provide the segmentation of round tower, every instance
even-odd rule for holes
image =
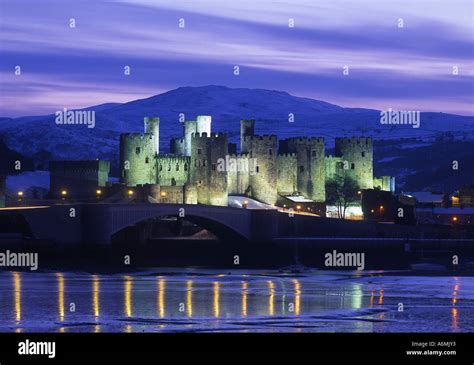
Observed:
[[[120,134],[120,158],[121,180],[126,186],[135,186],[138,184],[152,184],[156,182],[156,168],[155,163],[156,149],[155,140],[152,134],[145,134],[143,135],[135,133],[131,134]]]
[[[350,138],[335,138],[335,153],[336,157],[340,157],[342,161],[344,172],[354,179],[358,185],[360,189],[373,189],[373,145],[372,138],[359,137],[361,138],[352,137]]]
[[[241,120],[240,123],[240,152],[243,153],[248,153],[249,146],[246,143],[247,140],[243,137],[248,136],[254,136],[255,120]]]
[[[196,125],[196,132],[201,134],[206,132],[209,137],[211,134],[211,127],[212,117],[210,116],[197,116]]]
[[[196,121],[185,121],[184,124],[183,128],[184,142],[185,155],[187,156],[191,156],[191,149],[192,135],[197,132],[196,127],[197,124]]]
[[[203,204],[227,206],[228,199],[227,178],[227,171],[225,167],[225,159],[228,152],[228,139],[227,134],[223,133],[211,134],[211,137],[206,133],[197,133],[192,135],[191,152],[191,175],[190,179],[191,183],[196,185],[198,203]]]
[[[144,120],[144,128],[145,134],[149,134],[153,135],[154,141],[155,153],[159,155],[159,129],[160,119],[156,117],[145,117]]]
[[[277,200],[277,161],[278,143],[276,135],[265,135],[263,136],[244,136],[244,141],[248,144],[250,157],[250,163],[252,166],[249,177],[252,195],[255,199],[268,204],[276,204]]]
[[[297,190],[306,197],[317,202],[325,202],[325,143],[323,138],[314,137],[310,138],[305,137],[287,138],[286,143],[289,153],[296,153],[297,165]]]

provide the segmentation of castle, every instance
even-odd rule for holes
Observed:
[[[228,206],[228,195],[242,195],[270,205],[277,205],[281,197],[298,196],[316,203],[324,203],[326,199],[325,181],[342,171],[354,179],[360,189],[372,189],[377,186],[383,190],[394,190],[393,178],[386,176],[379,178],[373,177],[373,143],[371,138],[335,138],[335,156],[326,156],[324,137],[299,137],[278,141],[277,135],[255,135],[255,120],[242,120],[240,126],[240,153],[236,153],[236,146],[228,141],[228,134],[211,132],[212,116],[198,116],[195,121],[184,121],[182,138],[175,138],[170,141],[170,154],[160,154],[159,118],[144,118],[144,133],[129,133],[120,135],[120,160],[121,182],[128,187],[147,187],[149,196],[157,202],[170,203],[204,204]]]

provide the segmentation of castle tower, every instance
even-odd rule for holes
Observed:
[[[265,135],[263,136],[243,136],[244,144],[248,146],[250,157],[255,163],[252,164],[252,169],[249,177],[252,195],[255,199],[268,204],[276,204],[277,200],[277,161],[278,143],[276,135]]]
[[[137,133],[127,134],[120,134],[120,159],[121,181],[123,183],[127,186],[135,186],[138,184],[154,184],[156,181],[156,166],[155,162],[156,150],[156,145],[154,135],[149,133],[142,135]]]
[[[228,153],[228,136],[224,133],[211,134],[210,136],[205,132],[201,134],[197,133],[192,135],[191,150],[191,172],[190,182],[196,185],[198,203],[202,204],[228,206],[228,197],[227,172],[225,166],[225,160]]]
[[[325,143],[323,138],[305,138],[299,137],[297,138],[290,138],[285,141],[289,152],[296,154],[297,166],[297,190],[306,197],[317,202],[325,202]]]
[[[197,116],[196,125],[196,133],[202,134],[203,133],[207,133],[208,136],[212,135],[211,134],[211,127],[212,117],[210,116]]]
[[[360,189],[373,189],[373,145],[372,138],[357,138],[354,137],[350,138],[335,138],[335,156],[341,158],[344,171],[346,173],[356,181]]]
[[[248,147],[246,143],[247,140],[243,137],[246,136],[253,136],[254,134],[255,122],[254,120],[241,120],[240,123],[240,152],[243,153],[248,153]]]
[[[185,156],[185,142],[184,138],[178,139],[180,138],[172,138],[170,142],[170,150],[171,154],[173,154],[181,156]]]
[[[196,131],[196,121],[186,121],[184,122],[183,131],[183,135],[185,143],[185,155],[187,156],[191,156],[191,147],[192,135],[197,132]]]
[[[159,155],[159,129],[160,119],[156,117],[145,117],[144,120],[144,128],[145,134],[149,134],[153,135],[155,147],[155,153]]]

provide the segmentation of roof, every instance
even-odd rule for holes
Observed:
[[[296,203],[307,203],[314,202],[313,200],[305,198],[304,196],[298,195],[293,195],[289,196],[283,196],[287,199]]]
[[[415,192],[411,193],[407,193],[407,194],[412,196],[420,203],[442,203],[444,198],[444,194],[435,193],[429,192]]]

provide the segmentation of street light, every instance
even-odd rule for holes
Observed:
[[[97,191],[96,189],[96,194],[100,196],[102,193],[102,192],[99,188]]]
[[[133,190],[128,190],[128,195],[131,196],[134,194]]]

